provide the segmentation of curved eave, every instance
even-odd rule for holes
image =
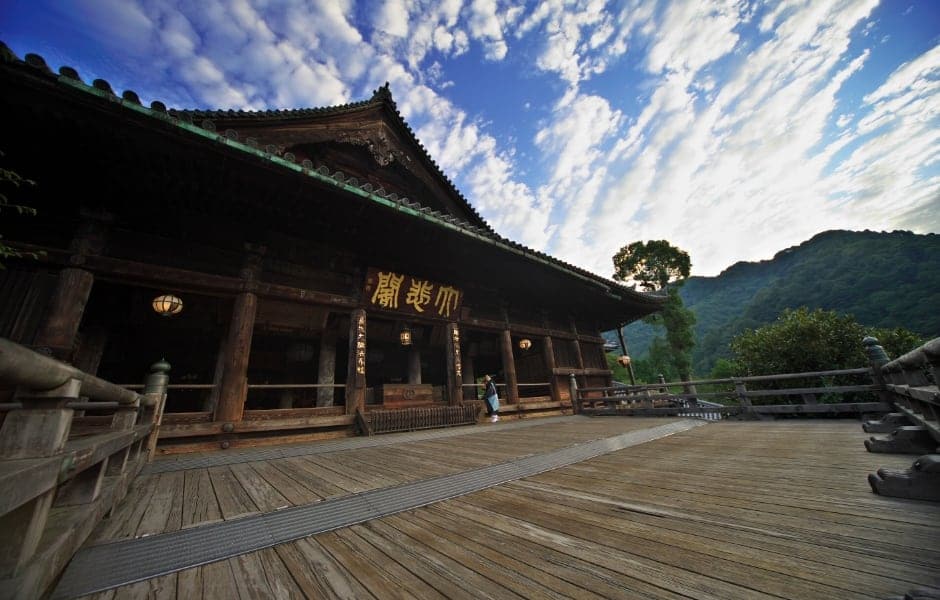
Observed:
[[[110,110],[124,110],[169,126],[180,132],[219,144],[237,152],[253,156],[277,168],[303,176],[374,205],[396,211],[411,218],[419,219],[463,237],[473,239],[561,275],[575,279],[598,293],[598,298],[606,299],[604,313],[612,313],[621,309],[637,318],[658,311],[666,301],[665,297],[635,291],[612,281],[498,235],[492,229],[478,226],[423,206],[416,202],[374,189],[368,184],[359,185],[354,179],[347,179],[339,172],[331,173],[323,167],[316,169],[307,161],[299,164],[287,156],[279,156],[238,140],[236,136],[216,133],[209,119],[204,127],[172,115],[161,102],[154,101],[149,108],[141,105],[136,93],[127,90],[119,98],[106,81],[97,80],[90,86],[80,80],[74,69],[62,67],[58,75],[52,72],[40,56],[32,54],[21,60],[0,42],[0,63],[19,69],[23,75],[38,77],[77,94],[96,98]],[[347,106],[352,111],[377,101],[373,100]],[[394,107],[389,96],[380,100]]]
[[[205,120],[230,120],[257,123],[280,123],[335,115],[350,114],[380,108],[386,111],[392,124],[397,127],[401,136],[412,145],[425,167],[444,184],[444,189],[448,191],[466,211],[478,221],[476,225],[495,233],[491,228],[430,155],[426,148],[418,139],[414,131],[401,115],[387,85],[374,91],[373,96],[368,100],[329,107],[265,111],[181,110],[173,109],[168,112],[173,116],[179,116],[186,120],[197,122]]]

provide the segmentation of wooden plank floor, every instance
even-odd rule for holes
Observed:
[[[861,443],[866,437],[857,421],[796,420],[758,423],[715,423],[546,473],[426,507],[105,592],[94,598],[520,598],[883,598],[904,593],[914,586],[940,586],[940,505],[883,498],[872,494],[864,477],[881,466],[907,468],[913,457],[868,454]],[[348,451],[334,454],[155,475],[138,482],[132,500],[96,532],[101,540],[165,531],[457,471],[663,423],[660,419],[613,417],[506,432],[495,427],[443,440]]]
[[[135,481],[122,505],[92,533],[89,543],[97,543],[163,533],[217,520],[235,518],[315,501],[481,467],[615,435],[682,420],[671,418],[639,419],[596,419],[582,418],[573,423],[546,419],[544,423],[518,430],[489,424],[452,430],[453,437],[291,458],[171,472],[141,476]]]

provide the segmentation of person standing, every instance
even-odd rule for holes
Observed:
[[[498,395],[495,383],[489,375],[484,375],[484,382],[485,386],[484,393],[484,398],[487,410],[487,414],[492,422],[500,421],[498,413],[499,407],[499,402]]]

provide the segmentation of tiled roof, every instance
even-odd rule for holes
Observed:
[[[298,164],[293,154],[275,155],[273,146],[263,149],[250,137],[240,142],[238,133],[231,129],[218,133],[211,119],[211,115],[257,115],[258,113],[227,111],[169,111],[161,101],[153,101],[148,109],[141,105],[138,94],[130,90],[124,91],[118,98],[107,81],[96,78],[90,86],[83,82],[74,68],[62,66],[57,76],[48,66],[43,58],[36,54],[28,54],[21,60],[0,40],[0,65],[16,67],[67,86],[76,92],[99,97],[107,101],[114,110],[129,110],[169,123],[193,134],[209,138],[244,152],[254,154],[286,169],[301,173],[368,200],[491,244],[535,262],[548,266],[604,289],[609,296],[649,305],[660,305],[665,301],[664,297],[635,291],[620,284],[501,236],[489,227],[481,227],[421,205],[417,202],[373,186],[368,183],[361,184],[354,178],[347,178],[341,171],[331,172],[325,165],[315,169],[309,159]],[[388,102],[406,130],[412,132],[398,113],[387,87],[378,88],[370,100],[336,107],[290,111],[265,111],[265,115],[295,115],[306,111],[333,112],[352,110],[378,102]],[[428,156],[427,161],[437,166]]]
[[[456,187],[430,155],[425,147],[418,139],[414,131],[401,115],[393,98],[388,81],[385,85],[374,90],[371,98],[363,101],[326,107],[258,111],[212,110],[183,110],[171,109],[169,114],[182,117],[187,116],[196,121],[211,120],[236,120],[240,119],[263,120],[300,120],[327,115],[335,115],[356,112],[366,108],[381,106],[386,108],[396,124],[417,151],[426,168],[443,182],[445,186],[458,200],[469,213],[475,216],[486,230],[493,231],[483,218]]]

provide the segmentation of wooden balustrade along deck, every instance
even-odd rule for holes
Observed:
[[[940,597],[940,504],[873,493],[865,475],[880,467],[898,470],[910,465],[911,455],[869,453],[859,419],[792,419],[775,421],[706,420],[683,417],[604,418],[576,415],[513,421],[210,454],[156,458],[140,471],[123,498],[98,522],[59,579],[44,588],[50,598],[553,598],[712,598],[716,599],[811,598],[900,598],[915,589],[921,597]],[[16,588],[8,578],[0,597],[41,597],[41,588]],[[931,382],[921,382],[915,395],[926,398]],[[12,545],[4,528],[3,550]],[[893,394],[903,392],[895,377]]]

